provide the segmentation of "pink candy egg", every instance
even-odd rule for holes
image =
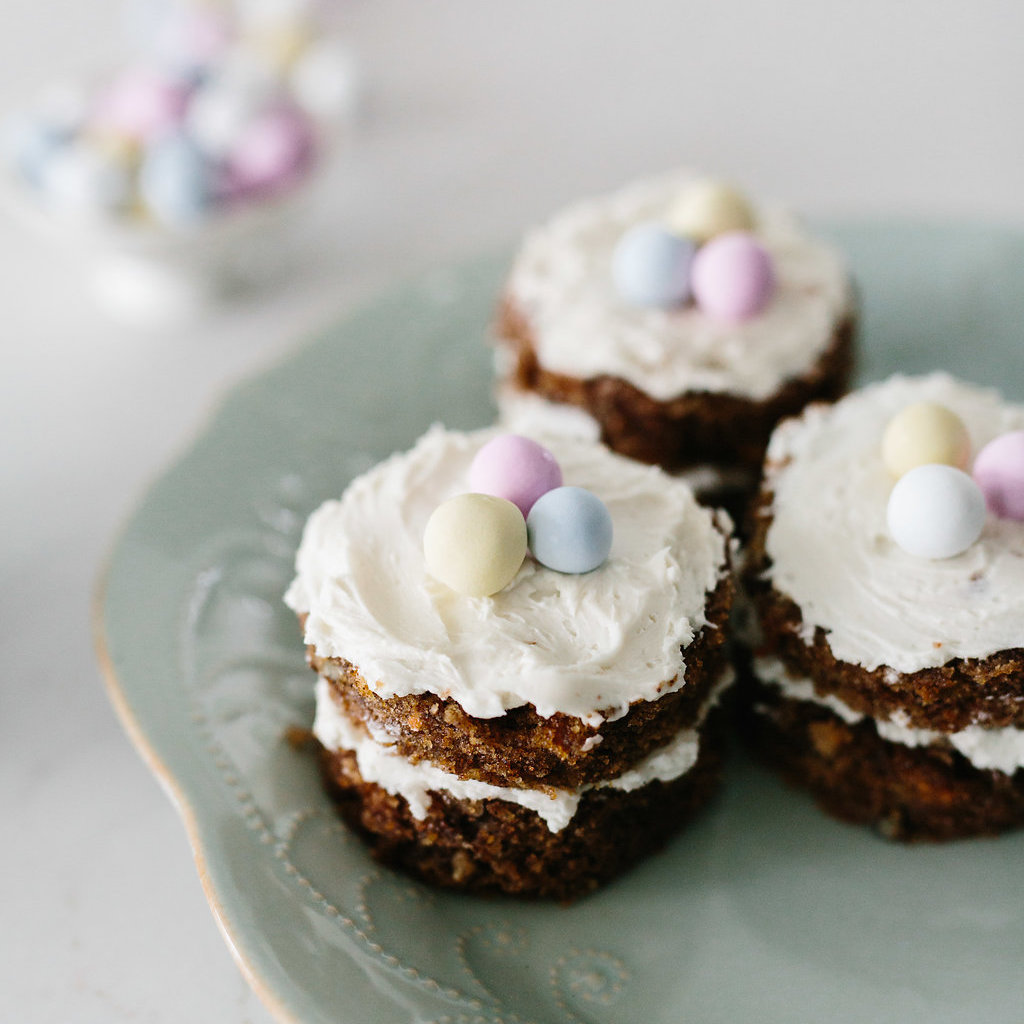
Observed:
[[[1024,522],[1024,430],[1003,434],[987,444],[978,455],[973,465],[973,477],[985,496],[987,507],[996,516]]]
[[[255,118],[242,132],[228,157],[228,173],[234,193],[240,197],[250,197],[256,195],[275,195],[293,186],[309,171],[314,155],[314,139],[311,125],[307,117],[293,107],[279,106]]]
[[[514,503],[525,517],[539,497],[562,484],[561,469],[550,451],[536,442],[520,435],[506,434],[495,438],[480,448],[472,462],[469,471],[469,487],[474,492],[502,497]]]
[[[232,42],[233,30],[231,20],[224,14],[212,9],[186,9],[172,10],[162,19],[152,42],[156,54],[172,66],[186,72],[214,64],[224,53]]]
[[[747,232],[728,232],[717,236],[699,248],[693,260],[691,272],[691,291],[700,310],[716,318],[732,321],[742,321],[755,315],[765,308],[775,289],[775,276],[770,254]]]
[[[167,77],[152,69],[139,67],[128,69],[113,80],[99,98],[91,119],[93,127],[98,130],[142,141],[148,140],[179,124],[188,105],[189,91],[182,83]]]

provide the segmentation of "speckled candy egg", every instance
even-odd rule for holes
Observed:
[[[562,473],[556,459],[549,450],[531,439],[516,434],[506,434],[493,439],[481,447],[471,463],[468,476],[469,487],[472,491],[502,497],[514,503],[525,517],[539,496],[562,484]]]
[[[754,217],[748,201],[738,190],[722,182],[713,180],[699,180],[684,189],[670,209],[667,220],[669,226],[675,233],[691,238],[700,245],[720,234],[735,231],[748,231],[754,227]]]
[[[893,487],[887,506],[887,520],[890,532],[898,545],[909,554],[928,559],[946,559],[962,553],[976,541],[984,526],[986,515],[985,499],[979,486],[964,471],[941,463],[916,466],[903,475]]]
[[[761,312],[771,299],[775,286],[775,277],[772,259],[766,249],[746,232],[732,232],[717,236],[700,248],[694,257],[691,275],[691,287],[695,301],[702,312],[719,319],[730,321],[743,321]]]
[[[612,256],[612,276],[614,285],[620,297],[630,304],[643,307],[668,308],[685,303],[690,293],[690,270],[696,247],[691,240],[673,234],[660,224],[646,221],[629,229],[619,239]]]
[[[469,493],[456,496],[439,505],[429,519],[424,534],[424,555],[428,573],[452,590],[467,596],[487,596],[497,593],[512,581],[522,564],[527,550],[527,535],[525,522],[519,509],[509,500],[491,495]]]
[[[886,426],[882,442],[882,456],[884,464],[892,476],[898,478],[916,466],[935,463],[950,465],[962,469],[966,467],[970,452],[970,440],[964,423],[956,413],[941,404],[929,401],[920,401],[907,406],[893,417]]]
[[[991,512],[997,516],[1024,522],[1024,429],[1003,434],[987,444],[978,455],[973,465],[973,478],[981,489]]]
[[[311,123],[301,111],[292,106],[281,105],[269,110],[253,119],[245,128],[228,156],[228,169],[236,193],[244,197],[249,195],[270,196],[279,194],[294,186],[310,169],[314,155],[314,141]]]
[[[147,149],[139,170],[139,195],[157,221],[171,227],[186,227],[199,222],[208,214],[214,198],[214,181],[213,170],[199,149],[185,136],[171,136],[156,143]]]
[[[607,507],[596,495],[580,487],[562,486],[547,492],[535,502],[527,519],[528,540],[530,551],[538,562],[547,567],[563,573],[585,573],[597,568],[606,560],[610,552],[613,538],[613,524]]]

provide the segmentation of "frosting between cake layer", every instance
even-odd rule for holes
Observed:
[[[584,794],[591,789],[609,787],[628,793],[655,781],[669,782],[680,777],[697,763],[700,742],[699,725],[734,679],[730,668],[710,693],[695,727],[681,730],[672,740],[646,757],[633,768],[613,779],[555,792],[498,786],[476,780],[465,779],[441,769],[427,761],[411,762],[380,736],[374,737],[351,722],[332,699],[329,682],[321,675],[316,683],[316,713],[313,732],[327,751],[348,750],[354,752],[362,779],[405,799],[413,816],[421,821],[428,813],[432,793],[446,793],[458,800],[499,799],[517,804],[537,813],[551,832],[559,832],[570,823]]]
[[[295,612],[306,615],[305,639],[322,657],[346,659],[382,698],[428,692],[456,700],[469,715],[488,719],[529,703],[545,718],[559,711],[594,725],[623,716],[633,701],[651,700],[685,684],[684,649],[704,626],[706,598],[727,572],[726,542],[709,511],[697,505],[689,488],[654,467],[644,466],[597,446],[567,439],[544,439],[561,464],[565,482],[591,490],[607,505],[615,528],[609,561],[589,574],[569,575],[546,569],[528,557],[512,583],[491,598],[458,596],[427,574],[422,549],[423,529],[431,513],[443,500],[467,489],[468,466],[477,450],[499,432],[492,429],[464,434],[433,427],[409,453],[395,455],[353,482],[339,501],[327,501],[309,518],[296,559],[296,576],[284,599]]]
[[[664,220],[676,196],[697,177],[688,171],[635,184],[612,195],[580,202],[528,234],[514,264],[507,289],[512,302],[528,319],[538,360],[545,369],[579,379],[608,375],[624,379],[661,402],[688,392],[730,393],[760,401],[774,394],[786,380],[805,374],[831,343],[838,323],[853,310],[853,294],[844,262],[832,247],[811,237],[793,216],[772,204],[757,208],[755,234],[772,256],[778,285],[775,295],[763,313],[737,324],[714,319],[691,306],[669,311],[634,307],[618,297],[611,275],[612,252],[624,230],[642,221]]]
[[[881,439],[889,419],[912,402],[930,399],[958,413],[968,429],[973,453],[1002,432],[1024,428],[1024,407],[1007,405],[995,391],[961,383],[942,373],[915,378],[898,376],[863,389],[832,406],[812,406],[799,418],[784,422],[775,432],[768,447],[766,484],[774,493],[771,522],[764,545],[772,564],[769,575],[776,590],[789,596],[802,610],[805,640],[822,627],[835,658],[873,670],[884,665],[903,673],[939,666],[955,658],[983,658],[1001,650],[1024,647],[1024,523],[989,515],[980,538],[961,555],[933,561],[911,555],[898,548],[886,526],[886,505],[894,482],[882,462]]]
[[[944,743],[950,745],[978,769],[995,770],[1009,775],[1024,767],[1024,730],[1014,727],[987,728],[972,726],[950,733],[910,726],[904,713],[898,711],[889,719],[871,719],[879,736],[887,741],[914,748]],[[754,673],[764,682],[770,684],[791,700],[811,702],[826,707],[849,724],[856,724],[868,717],[854,710],[834,695],[821,695],[817,693],[811,680],[806,678],[795,679],[789,675],[781,661],[771,657],[761,657],[754,660]]]

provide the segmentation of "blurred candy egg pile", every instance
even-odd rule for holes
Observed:
[[[304,6],[293,1],[147,0],[132,6],[132,33],[137,55],[122,69],[87,88],[68,84],[48,90],[36,105],[9,120],[5,134],[5,155],[12,172],[46,210],[66,217],[131,224],[153,223],[169,229],[187,229],[237,208],[273,200],[294,190],[309,174],[317,160],[326,122],[339,123],[354,101],[356,79],[351,58],[337,42],[323,37]]]
[[[1000,518],[1024,521],[1024,431],[1014,431],[995,438],[979,451],[970,474],[966,472],[971,454],[969,435],[959,415],[936,402],[918,402],[906,407],[889,421],[882,438],[881,459],[895,482],[887,503],[887,524],[896,543],[907,553],[927,559],[946,559],[965,552],[981,535],[988,512]]]
[[[457,495],[442,503],[430,516],[424,534],[424,556],[428,573],[451,589],[466,596],[488,596],[496,593],[513,581],[528,553],[540,564],[563,573],[582,574],[597,568],[607,559],[611,548],[613,528],[609,511],[599,498],[583,488],[563,485],[561,468],[549,450],[530,439],[512,434],[495,437],[478,451],[467,474],[470,493]]]
[[[738,191],[720,181],[699,180],[684,189],[668,212],[665,222],[649,221],[634,225],[622,234],[613,252],[611,274],[618,296],[633,306],[671,310],[692,303],[709,317],[732,322],[746,320],[760,313],[768,304],[774,292],[776,281],[772,257],[752,232],[756,222],[750,204]]]

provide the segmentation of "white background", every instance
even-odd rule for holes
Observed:
[[[0,542],[3,673],[0,711],[0,1021],[22,1024],[265,1022],[270,1019],[239,974],[207,908],[184,833],[174,811],[125,738],[105,697],[91,642],[90,607],[96,579],[115,532],[146,485],[200,428],[211,405],[234,381],[266,365],[388,283],[422,269],[514,241],[522,229],[572,198],[683,163],[713,170],[816,216],[919,216],[1024,221],[1023,6],[1010,0],[811,2],[521,0],[517,2],[364,0],[337,5],[344,34],[363,60],[369,91],[362,130],[330,173],[299,272],[280,288],[182,330],[142,333],[114,325],[93,307],[75,263],[13,222],[0,221]],[[4,0],[0,13],[0,110],[12,109],[61,72],[98,69],[117,53],[117,4],[111,0]]]

